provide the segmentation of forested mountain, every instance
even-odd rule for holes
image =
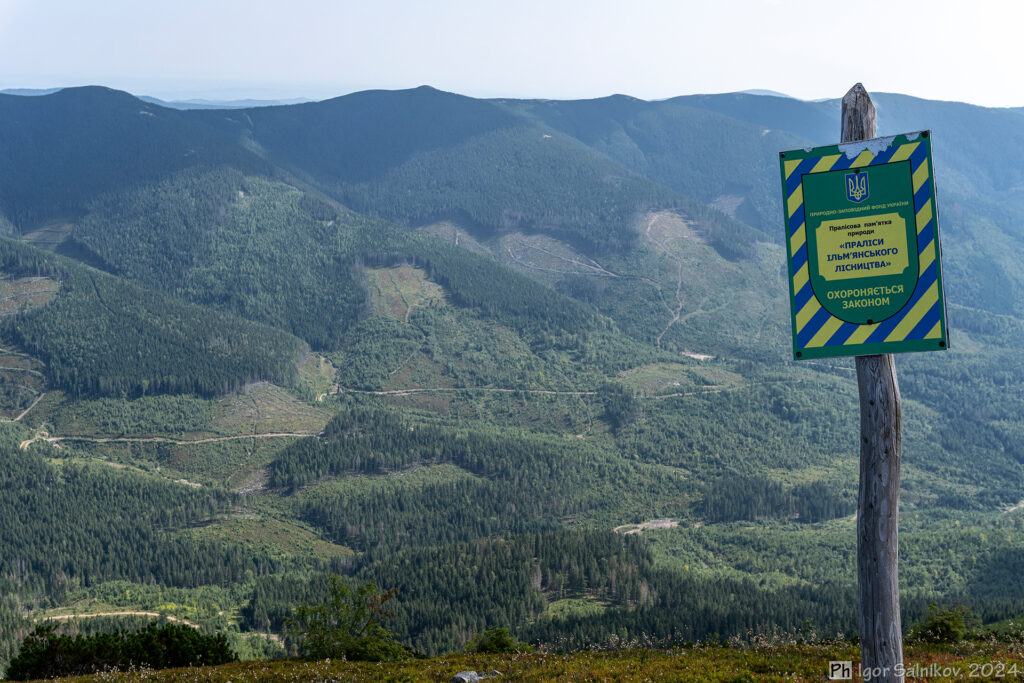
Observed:
[[[136,395],[150,393],[192,393],[215,396],[261,379],[287,384],[295,381],[299,362],[308,349],[300,340],[282,331],[233,316],[210,312],[61,258],[0,237],[0,272],[14,279],[48,278],[58,288],[52,300],[41,306],[15,312],[4,320],[4,333],[15,345],[37,356],[47,367],[52,384],[73,394]]]
[[[403,92],[370,91],[317,103],[247,110],[236,116],[196,112],[196,117],[225,128],[243,144],[310,182],[352,209],[411,225],[452,218],[463,220],[485,235],[508,230],[543,231],[605,253],[623,248],[634,241],[629,219],[641,209],[674,205],[675,195],[614,163],[575,140],[488,102],[423,87]]]
[[[582,141],[628,168],[665,186],[709,204],[713,204],[766,234],[759,238],[775,242],[781,206],[774,188],[764,182],[776,172],[778,151],[799,146],[802,139],[790,130],[772,130],[757,122],[749,122],[690,104],[683,98],[657,102],[649,102],[619,95],[598,100],[578,101],[506,101],[506,105]],[[759,112],[761,97],[748,95]],[[777,98],[764,97],[768,102]]]
[[[462,647],[474,633],[504,625],[521,637],[567,647],[642,635],[678,641],[803,628],[826,634],[854,632],[854,511],[857,482],[857,399],[851,361],[791,363],[777,153],[838,138],[838,103],[741,94],[690,96],[651,103],[624,96],[585,101],[479,100],[425,88],[358,93],[322,102],[252,108],[177,110],[104,88],[78,88],[30,97],[0,94],[0,268],[0,651],[0,669],[34,619],[73,613],[163,612],[242,638],[280,629],[291,607],[325,594],[327,571],[400,590],[392,626],[412,648],[434,653]],[[930,601],[966,603],[987,623],[1024,616],[1024,593],[1016,577],[1024,561],[1024,341],[1024,197],[1017,158],[1024,150],[1023,113],[883,94],[876,97],[882,134],[933,129],[952,351],[899,357],[905,424],[901,532],[905,624],[913,623]]]
[[[0,118],[6,125],[0,136],[0,211],[24,233],[50,220],[79,218],[98,195],[164,177],[168,173],[201,164],[230,163],[246,168],[261,166],[259,159],[215,131],[177,111],[150,104],[122,92],[97,87],[68,88],[49,95],[32,97],[0,95]]]
[[[778,188],[771,182],[777,174],[777,155],[780,150],[834,143],[839,138],[839,101],[805,102],[788,98],[736,93],[719,95],[694,95],[650,103],[622,96],[586,101],[506,101],[507,106],[579,139],[628,168],[670,188],[709,203],[765,233],[761,238],[778,243],[783,233],[778,228],[782,208]],[[943,234],[949,245],[946,271],[961,286],[948,289],[951,301],[996,312],[1020,315],[1024,312],[1024,269],[1017,255],[1023,246],[1024,198],[1021,171],[1016,155],[1024,145],[1024,114],[1018,109],[990,109],[952,102],[933,102],[898,94],[874,94],[880,136],[929,128],[936,139],[935,168],[940,189]]]
[[[575,332],[595,325],[594,316],[574,301],[555,294],[484,259],[428,237],[353,212],[269,178],[244,175],[233,167],[194,168],[168,176],[160,184],[105,195],[96,201],[70,237],[94,259],[113,271],[184,298],[278,326],[304,338],[317,349],[338,350],[345,332],[358,320],[366,301],[365,284],[360,276],[361,268],[416,261],[461,304],[487,311],[516,327],[564,329]]]

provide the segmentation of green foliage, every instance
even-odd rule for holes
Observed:
[[[313,488],[298,497],[297,510],[305,520],[323,529],[335,542],[360,548],[397,547],[414,539],[418,542],[449,542],[489,536],[497,533],[536,530],[553,526],[553,520],[578,515],[600,515],[609,520],[631,516],[639,509],[680,510],[678,501],[689,486],[666,471],[623,460],[563,437],[543,438],[516,431],[500,432],[485,428],[462,430],[431,422],[409,422],[393,411],[352,408],[341,411],[325,428],[321,436],[294,442],[270,467],[271,485],[296,489],[330,476],[382,473],[427,465],[451,464],[474,476],[445,481],[426,481],[416,487],[403,485],[404,478],[384,479],[382,485],[352,489]]]
[[[225,634],[203,635],[191,627],[169,623],[162,625],[152,624],[134,633],[118,632],[72,637],[57,634],[54,624],[38,625],[26,638],[6,673],[9,680],[20,680],[89,674],[116,668],[124,670],[132,667],[158,669],[205,665],[214,666],[238,660],[230,649]]]
[[[226,634],[232,650],[237,656],[240,661],[283,659],[287,654],[283,645],[276,640],[260,634],[242,634],[235,631],[231,631]]]
[[[0,677],[2,677],[6,666],[16,653],[21,641],[32,628],[32,619],[25,614],[29,606],[22,601],[9,586],[0,585],[4,589],[0,595]]]
[[[151,433],[178,434],[213,431],[210,401],[186,395],[143,396],[131,401],[107,398],[77,401],[67,406],[62,406],[51,419],[55,432],[61,434],[86,435],[94,433],[104,435],[137,435]]]
[[[703,517],[713,522],[775,518],[791,518],[806,523],[818,522],[852,514],[856,511],[856,499],[849,490],[836,490],[839,485],[820,481],[801,484],[788,488],[779,483],[759,477],[751,477],[732,474],[723,476],[710,485],[704,496],[700,511]]]
[[[939,605],[933,602],[928,606],[928,613],[922,620],[911,627],[908,633],[908,639],[919,642],[942,643],[954,643],[962,641],[967,634],[973,620],[971,612],[965,605]]]
[[[102,197],[92,205],[88,217],[75,229],[75,238],[99,256],[116,273],[191,301],[272,325],[303,338],[316,348],[335,348],[341,334],[359,314],[365,296],[354,272],[352,255],[343,248],[350,231],[375,230],[374,222],[338,208],[325,220],[310,213],[304,194],[294,188],[259,177],[246,177],[232,168],[193,168],[166,179],[143,192],[133,189]]]
[[[488,653],[492,654],[505,653],[528,653],[533,651],[532,646],[524,642],[517,642],[508,628],[496,627],[487,630],[480,634],[473,636],[467,644],[465,651],[472,653]]]
[[[635,397],[629,389],[621,384],[607,383],[600,388],[600,392],[605,410],[605,418],[612,428],[616,432],[634,421],[639,414],[640,410]]]
[[[58,468],[45,463],[37,454],[9,446],[0,449],[0,517],[6,521],[0,528],[0,574],[25,592],[42,591],[59,599],[71,586],[118,579],[186,586],[229,583],[245,579],[246,574],[274,568],[275,562],[243,553],[237,547],[190,542],[174,537],[170,532],[225,510],[232,498],[223,491],[198,490],[107,467],[65,464]]]
[[[430,278],[442,285],[457,304],[475,309],[485,316],[502,320],[515,329],[540,335],[577,334],[595,328],[598,324],[596,317],[582,305],[543,286],[477,255],[465,252],[449,245],[429,240],[430,250],[419,250]],[[382,266],[394,259],[376,262]],[[407,249],[403,254],[408,254],[413,250]]]
[[[301,652],[309,659],[340,658],[361,661],[390,661],[407,657],[408,653],[396,640],[396,636],[384,627],[383,623],[391,614],[386,606],[395,596],[394,590],[381,592],[371,583],[365,583],[354,588],[337,576],[328,576],[328,597],[324,603],[313,605],[304,603],[295,609],[294,617],[285,624],[291,635],[299,641]]]
[[[52,303],[4,320],[4,334],[45,361],[51,382],[75,394],[223,393],[262,378],[287,383],[296,377],[298,360],[306,348],[300,340],[277,330],[188,304],[44,252],[4,239],[0,241],[0,270],[14,274],[59,275],[63,286]]]
[[[553,531],[496,539],[486,539],[435,547],[413,547],[367,555],[356,570],[357,579],[398,588],[390,627],[405,636],[412,647],[429,654],[464,648],[468,633],[479,632],[505,621],[531,641],[582,648],[606,642],[611,634],[625,641],[642,635],[681,642],[747,632],[794,631],[809,620],[818,634],[855,633],[855,583],[830,581],[775,586],[756,577],[739,577],[718,573],[700,573],[657,567],[648,542],[638,535],[623,536],[605,531]],[[250,603],[252,611],[271,626],[285,615],[289,606],[305,598],[307,590],[318,596],[323,590],[302,579],[259,578]],[[548,616],[549,603],[585,595],[606,605],[603,611]]]
[[[188,300],[278,327],[302,338],[316,348],[335,350],[352,343],[345,335],[365,312],[365,293],[360,269],[409,262],[424,267],[430,278],[444,287],[454,303],[499,319],[519,330],[534,332],[553,330],[577,333],[595,326],[594,316],[577,303],[477,255],[321,201],[288,185],[221,167],[185,170],[145,190],[129,189],[97,199],[85,220],[75,228],[75,238],[117,273]]]
[[[579,649],[606,641],[610,633],[625,639],[643,635],[654,640],[668,639],[674,642],[691,642],[699,640],[724,640],[724,634],[794,632],[809,622],[816,632],[830,635],[854,632],[856,625],[854,586],[838,584],[800,585],[762,587],[748,579],[739,579],[721,575],[683,574],[655,569],[644,577],[636,606],[616,606],[596,615],[577,614],[538,620],[528,632],[531,640],[546,642],[564,642],[567,649]]]
[[[339,369],[339,382],[347,388],[378,390],[383,388],[394,372],[400,370],[407,359],[422,348],[423,337],[418,325],[379,316],[374,316],[361,321],[349,330],[341,350],[332,356],[332,361]]]
[[[392,551],[379,551],[363,556],[355,569],[355,580],[393,586],[398,594],[390,606],[394,614],[388,625],[417,651],[433,653],[463,649],[470,633],[484,631],[495,623],[508,623],[521,630],[547,611],[547,595],[556,600],[587,593],[613,604],[628,605],[640,600],[652,559],[641,538],[600,531],[567,531],[561,530],[430,547],[411,545]],[[270,576],[257,578],[249,603],[242,613],[245,628],[279,629],[294,605],[303,601],[319,604],[326,600],[328,593],[326,577]]]

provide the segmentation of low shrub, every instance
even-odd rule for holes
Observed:
[[[525,642],[517,642],[508,628],[494,628],[486,630],[484,633],[475,635],[467,644],[466,651],[472,653],[489,653],[493,654],[519,652],[532,652],[533,648]]]
[[[141,668],[156,669],[191,666],[216,665],[237,661],[224,634],[205,635],[190,627],[174,623],[159,624],[153,623],[136,632],[114,631],[87,636],[59,634],[55,624],[39,624],[25,639],[17,655],[11,662],[7,672],[7,680],[26,680],[88,674],[117,669]]]

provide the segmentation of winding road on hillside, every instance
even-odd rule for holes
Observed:
[[[115,617],[142,616],[154,618],[164,617],[167,621],[180,623],[195,629],[200,629],[199,625],[185,619],[150,611],[124,611],[112,612],[105,612],[82,614],[69,614],[48,616],[44,615],[37,618],[37,621],[67,621],[77,619],[104,617]]]
[[[73,441],[95,443],[166,443],[185,446],[248,439],[296,438],[315,436],[321,432],[309,431],[271,432],[205,437],[197,439],[179,439],[161,436],[123,436],[111,437],[76,435],[49,435],[44,429],[40,429],[30,438],[19,443],[20,450],[26,450],[35,442],[42,441],[59,446],[60,442]],[[337,384],[331,395],[347,393],[382,396],[406,396],[420,394],[469,392],[574,396],[597,396],[599,392],[592,390],[523,389],[494,387],[448,387],[381,390],[369,390],[351,389]],[[759,382],[749,382],[733,385],[710,385],[689,391],[637,396],[641,400],[658,400],[718,393],[750,386],[789,380],[766,380]],[[35,402],[13,421],[19,420],[41,400],[41,394]],[[588,408],[588,421],[592,429],[593,420]],[[322,400],[326,396],[320,395],[317,400]]]
[[[45,392],[43,392],[36,397],[36,398],[27,408],[14,418],[2,418],[0,421],[7,422],[18,422],[22,420],[28,412],[32,410],[40,401],[45,396]],[[3,369],[9,369],[8,367]]]
[[[591,390],[574,391],[568,390],[524,389],[481,387],[467,387],[455,388],[449,387],[382,390],[369,390],[351,389],[338,385],[330,395],[347,393],[383,396],[405,396],[419,394],[464,392],[490,392],[577,396],[597,396],[599,392]],[[724,392],[759,385],[779,383],[793,383],[791,379],[753,381],[733,384],[708,385],[690,391],[661,394],[642,394],[637,396],[637,400],[660,400],[668,398],[683,397]]]
[[[285,432],[277,432],[209,437],[189,440],[155,436],[137,437],[98,437],[74,435],[65,435],[51,436],[41,431],[31,438],[20,442],[20,449],[25,450],[33,443],[37,441],[43,441],[54,444],[64,441],[81,441],[93,443],[145,443],[149,442],[164,443],[170,443],[176,445],[192,445],[236,440],[315,436],[319,432],[307,431]]]
[[[337,385],[332,394],[348,393],[387,396],[402,396],[418,394],[473,392],[496,393],[522,393],[548,395],[586,396],[591,395],[598,395],[597,391],[556,390],[540,389],[526,389],[491,387],[452,387],[418,388],[383,390],[368,390],[352,389]]]

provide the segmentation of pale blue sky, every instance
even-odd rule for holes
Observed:
[[[0,88],[98,84],[166,98],[324,98],[370,88],[404,88],[425,84],[474,96],[581,98],[623,93],[647,99],[757,88],[776,90],[807,99],[840,96],[857,80],[869,89],[993,106],[1024,106],[1023,2],[1019,0],[932,0],[924,3],[895,0],[631,0],[500,0],[337,0],[0,0]]]

